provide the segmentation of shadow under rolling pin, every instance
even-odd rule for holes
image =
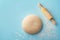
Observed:
[[[46,17],[54,24],[56,24],[56,22],[48,10],[44,7],[43,6],[43,5],[39,3],[38,5],[41,9],[41,10]]]

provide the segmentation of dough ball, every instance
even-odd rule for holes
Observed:
[[[42,23],[41,19],[37,16],[33,15],[29,15],[25,17],[22,22],[22,27],[24,30],[26,32],[30,34],[34,34],[40,31],[42,27]]]

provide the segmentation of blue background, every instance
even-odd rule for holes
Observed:
[[[0,40],[60,40],[60,0],[0,0]],[[43,22],[43,27],[41,31],[42,32],[37,33],[39,34],[32,35],[28,34],[22,30],[22,24],[21,26],[22,21],[25,16],[30,15],[28,14],[33,14],[39,16]],[[43,14],[40,9],[37,5],[37,3],[41,3],[41,4],[45,6],[43,7],[46,7],[51,13],[55,19],[57,23],[57,25],[53,25]]]

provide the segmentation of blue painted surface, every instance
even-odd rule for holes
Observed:
[[[0,40],[60,40],[60,3],[59,5],[60,1],[60,0],[0,0]],[[30,14],[34,14],[38,16],[42,19],[43,23],[43,27],[41,31],[42,32],[37,33],[39,34],[32,35],[25,33],[22,29],[21,23],[24,17]],[[53,25],[43,14],[40,9],[39,7],[38,9],[37,3],[39,2],[47,8],[51,13],[55,19],[57,23],[57,25]]]

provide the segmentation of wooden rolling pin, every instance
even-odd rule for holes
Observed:
[[[46,17],[54,24],[56,24],[56,22],[50,13],[46,8],[42,6],[43,5],[39,3],[38,5],[41,9],[41,10]]]

